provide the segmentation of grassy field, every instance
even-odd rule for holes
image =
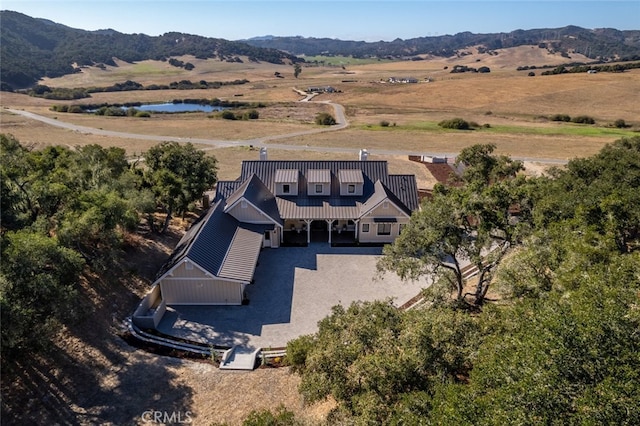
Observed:
[[[474,143],[496,143],[499,152],[516,156],[565,159],[593,154],[606,144],[624,136],[635,135],[640,127],[636,97],[640,92],[640,69],[622,73],[574,74],[527,77],[526,73],[514,70],[520,65],[559,64],[568,60],[539,49],[525,47],[500,51],[498,56],[474,53],[457,58],[394,62],[388,61],[351,61],[344,64],[345,68],[332,66],[307,66],[296,80],[291,65],[222,62],[184,57],[180,59],[194,63],[196,69],[188,71],[171,66],[165,62],[146,61],[134,64],[119,62],[117,67],[83,69],[82,73],[42,82],[53,87],[104,86],[129,79],[145,84],[165,84],[180,80],[228,81],[246,78],[250,83],[205,90],[178,90],[101,93],[80,101],[51,101],[10,93],[0,94],[0,106],[27,110],[79,125],[122,132],[177,137],[242,141],[262,136],[287,134],[315,128],[313,120],[317,112],[330,111],[323,100],[343,104],[351,127],[337,132],[299,136],[276,141],[272,143],[324,147],[368,148],[372,152],[387,150],[402,150],[414,152],[455,152]],[[154,115],[148,119],[120,118],[58,113],[48,110],[52,105],[77,103],[158,102],[186,98],[214,98],[266,103],[257,121],[232,121],[216,119],[213,114]],[[131,154],[147,150],[152,143],[124,138],[85,135],[32,122],[1,110],[0,121],[3,132],[14,134],[19,140],[34,146],[57,144],[73,146],[94,143],[123,147]],[[491,126],[472,131],[453,131],[440,128],[437,122],[455,117]],[[332,85],[341,92],[319,95],[310,103],[299,103],[302,98],[295,90],[317,85]],[[596,119],[596,126],[553,122],[543,118],[554,114],[587,115]],[[450,74],[449,69],[456,64],[477,67],[487,65],[493,70],[488,74]],[[385,84],[389,76],[410,76],[421,80],[418,84]],[[621,118],[633,127],[627,129],[610,128],[610,124]],[[215,150],[222,168],[236,168],[234,164],[227,165],[221,150]],[[380,121],[389,121],[390,127],[380,127]],[[275,78],[276,71],[285,78]],[[238,161],[232,154],[228,161]]]

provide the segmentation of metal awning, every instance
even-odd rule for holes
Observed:
[[[373,219],[374,223],[393,223],[397,222],[397,218],[375,218]]]

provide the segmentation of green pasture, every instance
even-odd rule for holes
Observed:
[[[328,56],[318,55],[316,56],[303,56],[304,60],[308,63],[313,63],[317,61],[319,65],[320,64],[331,66],[347,66],[364,65],[377,63],[390,62],[394,62],[386,59],[370,58],[357,58],[342,56]]]
[[[363,124],[355,127],[365,130],[376,131],[414,131],[437,132],[441,133],[458,132],[477,132],[497,134],[513,134],[534,135],[551,136],[558,135],[592,137],[629,137],[638,135],[638,130],[623,129],[590,125],[566,124],[560,126],[540,127],[536,127],[508,125],[491,125],[491,127],[482,127],[471,130],[462,130],[446,129],[438,126],[438,122],[425,121],[419,122],[405,123],[401,125],[395,125],[390,121],[388,126],[383,126],[379,123],[371,124]]]

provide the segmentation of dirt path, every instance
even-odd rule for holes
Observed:
[[[7,108],[7,111],[54,126],[85,134],[97,135],[159,142],[172,141],[183,143],[190,143],[208,146],[212,149],[218,148],[247,146],[264,147],[288,151],[311,151],[329,153],[344,153],[355,154],[359,153],[359,148],[321,146],[299,145],[270,143],[278,140],[314,134],[338,131],[348,127],[349,123],[346,117],[344,107],[340,104],[325,101],[321,102],[333,106],[338,124],[329,127],[255,138],[243,140],[226,140],[165,136],[151,135],[113,131],[77,125],[44,116],[27,111]],[[374,154],[388,156],[426,155],[438,157],[455,157],[456,152],[411,152],[404,150],[383,150],[377,149]],[[548,158],[518,157],[513,156],[515,160],[548,164],[566,164],[566,160]]]

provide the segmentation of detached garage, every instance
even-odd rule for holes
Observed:
[[[185,234],[169,260],[161,270],[155,282],[160,287],[162,300],[168,305],[242,305],[245,287],[251,283],[266,230],[273,230],[273,226],[241,223],[232,216],[224,213],[223,203],[219,202],[212,207],[208,213]]]

